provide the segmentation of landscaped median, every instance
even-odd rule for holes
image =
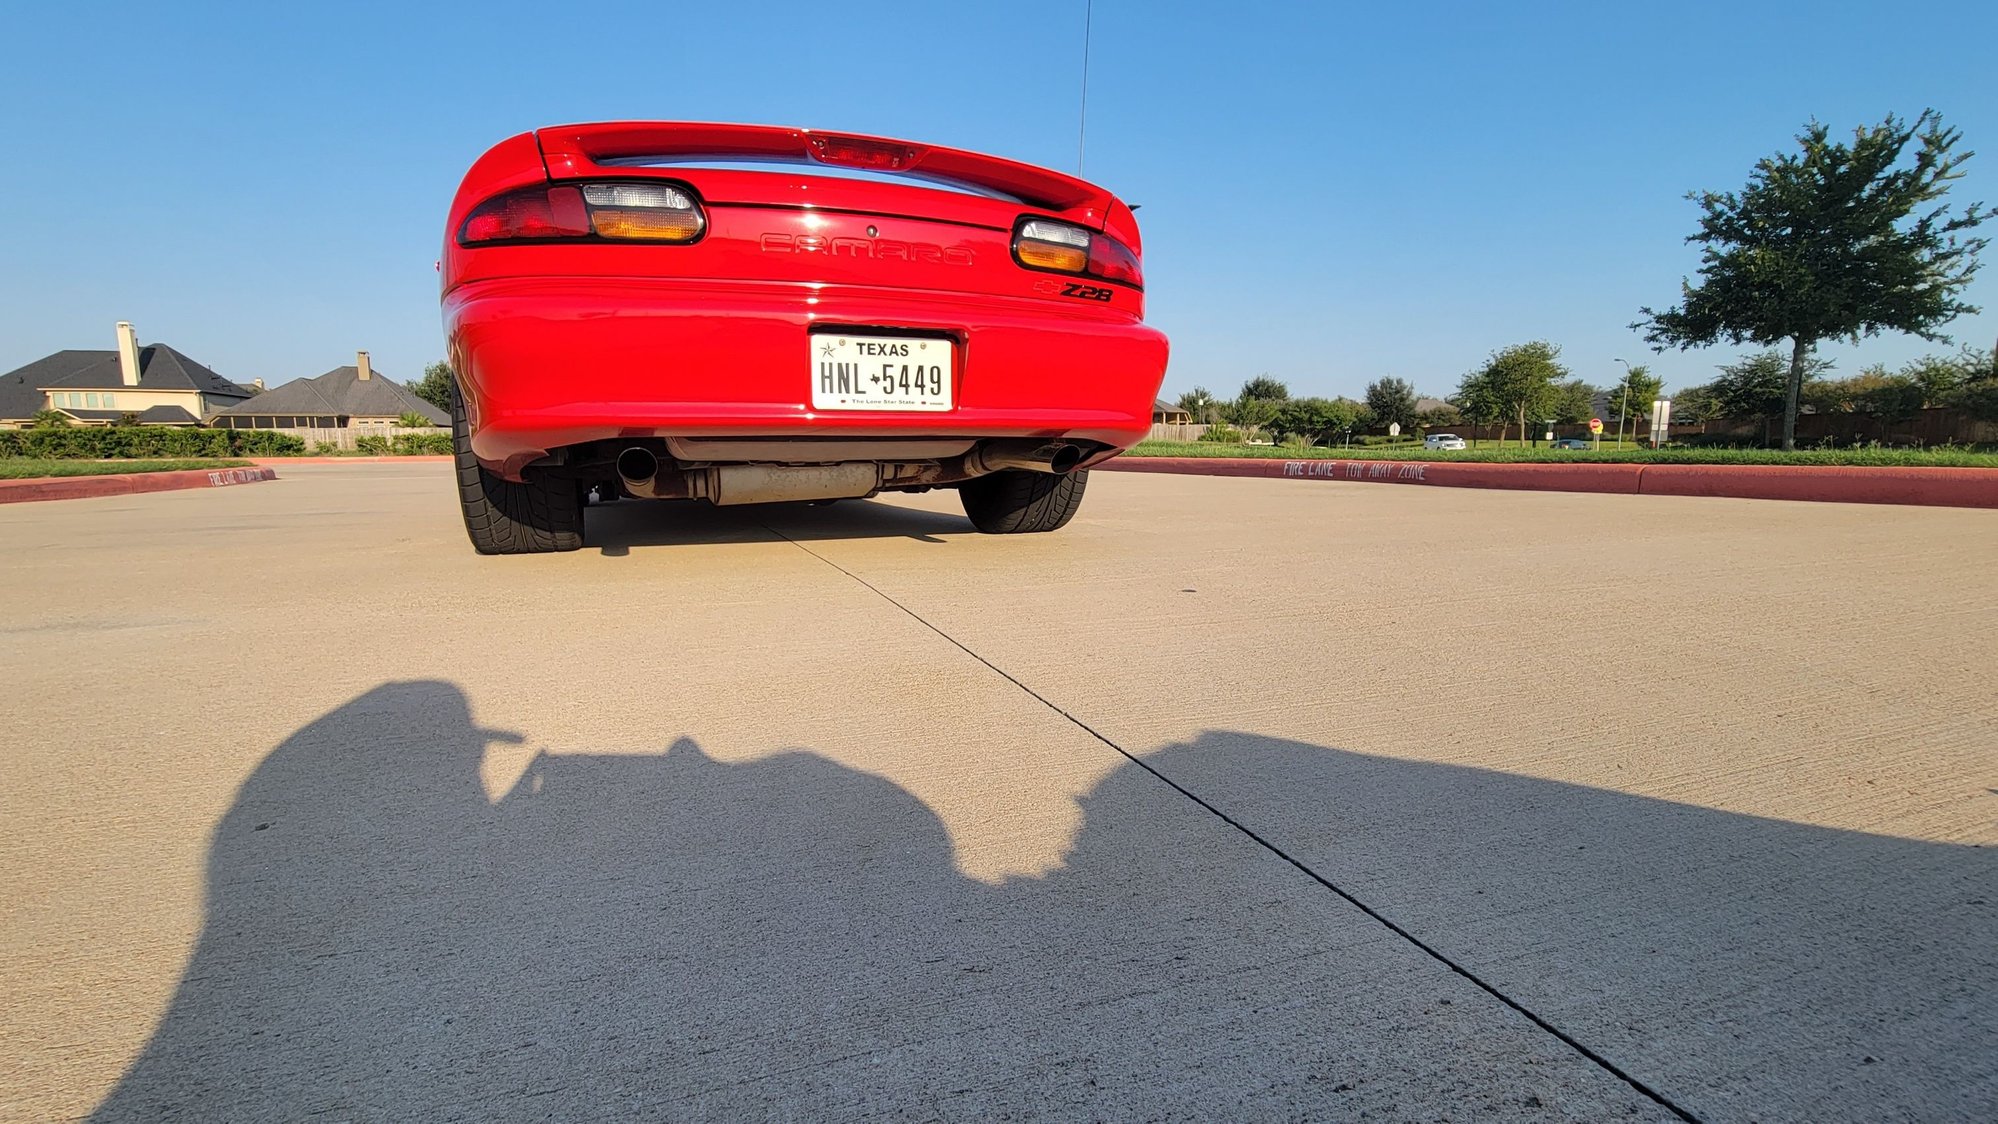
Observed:
[[[277,479],[275,470],[239,460],[95,461],[0,458],[0,503],[83,498],[225,486]]]
[[[1125,455],[1100,466],[1106,470],[1546,491],[1722,497],[1987,508],[1998,508],[1998,468],[1871,465],[1697,464],[1664,462],[1614,463],[1579,461],[1564,463],[1495,463],[1402,457],[1280,459],[1271,457],[1173,457]]]

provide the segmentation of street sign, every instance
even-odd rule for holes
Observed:
[[[1592,417],[1588,423],[1591,433],[1598,436],[1603,432],[1604,426],[1604,422],[1598,417]]]
[[[1672,401],[1668,399],[1655,399],[1652,404],[1652,444],[1654,449],[1667,439]]]

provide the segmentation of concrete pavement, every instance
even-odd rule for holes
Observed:
[[[1995,827],[1998,512],[1098,474],[1077,523],[1056,536],[977,537],[946,494],[761,511],[626,503],[591,510],[592,548],[575,555],[485,560],[466,545],[442,464],[301,466],[269,485],[0,509],[0,555],[14,587],[0,657],[10,783],[0,787],[0,1116],[10,1119],[1164,1118],[1983,1119],[1998,1111]]]

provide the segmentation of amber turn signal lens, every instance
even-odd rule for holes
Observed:
[[[599,208],[591,210],[591,220],[595,231],[601,238],[672,241],[690,241],[701,233],[703,226],[701,218],[697,213],[681,211],[604,209]]]
[[[1084,249],[1072,246],[1023,240],[1016,247],[1017,256],[1022,264],[1035,268],[1049,269],[1067,272],[1082,272],[1088,264],[1088,252]]]

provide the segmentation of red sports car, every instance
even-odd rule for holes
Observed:
[[[1139,234],[1131,209],[1105,189],[1067,175],[993,156],[882,138],[767,126],[624,122],[550,127],[499,142],[472,166],[453,201],[442,263],[443,313],[458,390],[454,413],[458,481],[467,530],[481,553],[565,551],[582,545],[582,510],[590,493],[745,504],[955,487],[974,526],[987,533],[1054,531],[1075,514],[1091,467],[1145,435],[1168,357],[1165,336],[1144,323]]]

